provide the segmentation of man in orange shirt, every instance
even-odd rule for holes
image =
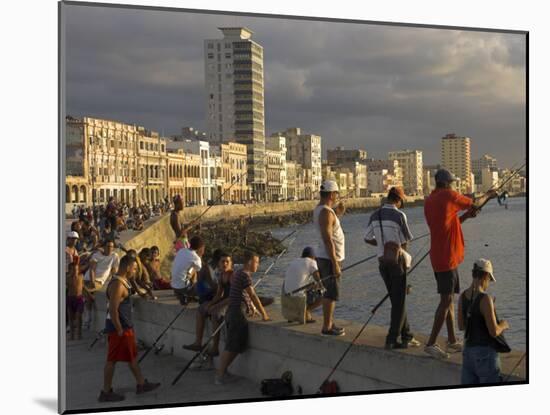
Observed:
[[[436,340],[445,321],[448,334],[447,351],[457,352],[462,350],[462,345],[456,338],[454,324],[454,295],[460,292],[458,269],[459,264],[464,260],[464,240],[461,225],[467,218],[475,217],[480,208],[487,200],[496,196],[496,190],[491,190],[479,198],[474,200],[455,191],[450,187],[456,179],[448,170],[440,169],[435,174],[436,187],[425,201],[424,208],[425,217],[430,230],[431,241],[430,256],[431,261],[437,283],[437,289],[440,296],[440,302],[436,310],[434,321],[430,337],[424,350],[427,354],[437,358],[448,358],[449,354],[441,349]],[[462,216],[458,216],[459,211],[466,211]]]

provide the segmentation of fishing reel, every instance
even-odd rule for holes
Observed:
[[[504,191],[499,195],[497,195],[497,201],[500,207],[501,206],[505,206],[508,204],[506,203],[509,196],[509,195],[508,191]]]

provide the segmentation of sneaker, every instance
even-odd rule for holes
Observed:
[[[202,349],[202,345],[190,344],[188,345],[183,345],[182,347],[187,350],[194,351],[200,351]]]
[[[218,376],[216,373],[214,381],[215,386],[216,385],[224,385],[225,383],[225,377],[223,376]]]
[[[333,326],[330,330],[322,330],[321,334],[327,336],[341,336],[345,335],[345,333],[343,329],[339,328],[337,328]]]
[[[343,328],[338,327],[334,325],[333,324],[332,330],[334,330],[343,334],[345,334],[345,329]]]
[[[139,383],[136,387],[136,394],[141,394],[152,391],[156,389],[160,386],[160,383],[150,383],[146,378],[143,385],[139,385]]]
[[[386,343],[384,347],[387,350],[402,349],[406,349],[408,344],[404,343],[394,342],[396,343]]]
[[[450,355],[442,350],[437,344],[435,344],[428,346],[429,345],[425,345],[424,352],[435,358],[442,359],[447,359],[451,356]]]
[[[457,341],[453,343],[451,343],[447,342],[447,348],[446,346],[447,352],[453,353],[463,351],[463,346],[462,342],[458,341]]]
[[[408,347],[419,347],[421,346],[421,342],[416,339],[414,337],[412,338],[407,340],[406,343]]]
[[[126,398],[123,395],[113,392],[112,387],[109,392],[105,393],[102,389],[98,398],[99,403],[100,402],[117,402],[122,401]]]

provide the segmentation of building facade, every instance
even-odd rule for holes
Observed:
[[[390,188],[396,186],[396,180],[395,176],[390,173],[387,169],[378,169],[371,171],[369,169],[368,178],[368,190],[370,195],[386,195]]]
[[[321,143],[322,137],[312,134],[302,134],[301,128],[289,128],[283,132],[275,133],[270,137],[285,137],[286,141],[287,155],[287,160],[293,161],[302,166],[304,173],[305,199],[313,199],[318,197],[320,187],[322,178]]]
[[[81,203],[89,206],[95,204],[106,204],[111,196],[120,201],[132,205],[140,203],[141,186],[138,167],[139,163],[139,155],[137,149],[139,138],[138,126],[119,122],[89,117],[78,118],[66,117],[66,124],[67,161],[66,170],[66,203]]]
[[[323,180],[327,179],[334,180],[339,184],[340,196],[345,198],[362,197],[367,197],[368,180],[367,179],[367,167],[365,163],[349,161],[336,165],[327,162],[322,164],[322,176]],[[340,189],[340,182],[345,187]]]
[[[187,156],[193,154],[199,156],[201,161],[200,171],[199,175],[201,183],[201,186],[198,205],[206,205],[210,199],[212,201],[212,189],[213,185],[211,173],[210,148],[209,142],[200,140],[184,139],[180,141],[171,141],[167,144],[169,149],[173,150],[182,149]]]
[[[498,171],[487,167],[481,170],[481,182],[477,187],[477,191],[482,192],[487,192],[488,190],[497,186],[499,179]]]
[[[166,195],[166,182],[167,178],[166,174],[167,158],[166,139],[161,137],[157,132],[151,131],[139,126],[137,129],[137,140],[138,168],[140,188],[140,192],[139,197],[142,203],[155,204],[162,203]]]
[[[220,152],[223,181],[222,186],[222,202],[240,203],[249,199],[250,195],[249,189],[246,178],[247,172],[247,154],[246,145],[233,142],[228,142],[215,147],[215,152]]]
[[[471,178],[471,164],[470,141],[470,137],[460,137],[454,134],[448,134],[441,139],[441,163],[442,167],[448,170],[460,179],[460,186],[459,190],[463,193],[471,193],[473,190],[473,184]]]
[[[265,130],[263,52],[263,47],[251,39],[253,32],[245,27],[226,27],[220,29],[225,37],[221,39],[208,39],[204,43],[205,81],[206,92],[207,136],[210,142],[221,143],[230,139],[247,146],[248,181],[255,199],[262,200],[265,196],[266,173],[264,156],[265,150]]]
[[[343,146],[339,146],[334,149],[327,150],[327,160],[329,164],[334,165],[338,165],[346,163],[355,162],[363,162],[367,160],[367,150],[358,149],[346,150]]]
[[[496,158],[493,157],[485,153],[480,159],[472,160],[471,164],[472,170],[473,175],[474,173],[475,180],[475,184],[482,184],[482,170],[486,168],[493,170],[498,170],[497,162]]]
[[[200,175],[203,171],[203,163],[200,154],[188,153],[184,152],[184,184],[185,194],[184,199],[187,206],[205,205],[206,201],[203,194],[203,180]]]
[[[365,163],[367,167],[367,175],[368,177],[375,172],[379,171],[386,170],[388,176],[385,180],[389,183],[392,183],[392,186],[396,186],[403,187],[403,171],[398,161],[396,160],[385,160],[367,159]],[[374,192],[369,186],[369,192]]]
[[[183,199],[184,205],[187,204],[185,189],[185,155],[184,151],[180,149],[181,150],[167,150],[167,174],[168,178],[167,183],[167,193],[171,201],[176,195],[180,195]]]
[[[388,160],[397,160],[402,170],[403,180],[403,186],[404,190],[407,195],[423,195],[423,162],[422,151],[416,150],[403,150],[399,151],[393,151],[388,153]]]

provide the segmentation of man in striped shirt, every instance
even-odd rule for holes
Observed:
[[[391,319],[389,331],[386,340],[385,348],[390,350],[412,346],[418,347],[420,343],[413,337],[408,324],[405,304],[407,287],[406,278],[408,264],[406,251],[407,243],[413,238],[408,226],[406,214],[398,209],[402,208],[406,197],[402,189],[398,187],[394,187],[389,190],[386,202],[377,210],[370,217],[364,242],[377,247],[379,263],[379,270],[387,289],[391,303]],[[384,245],[393,243],[398,247],[397,263],[389,262],[384,259]],[[396,341],[401,335],[401,342]]]
[[[244,300],[244,294],[247,293],[253,303],[259,311],[262,317],[262,321],[269,321],[270,319],[256,293],[252,284],[252,274],[257,271],[259,264],[259,257],[255,252],[246,251],[243,258],[244,262],[243,269],[236,272],[231,277],[229,297],[227,310],[225,315],[226,331],[227,335],[225,349],[220,358],[220,365],[215,377],[215,384],[222,385],[227,379],[227,369],[239,353],[245,352],[248,341],[248,322],[243,312]]]

